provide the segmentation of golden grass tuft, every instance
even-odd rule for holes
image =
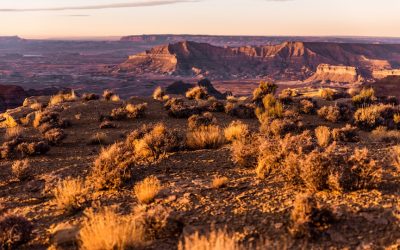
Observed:
[[[229,180],[227,177],[215,177],[212,182],[212,188],[216,189],[224,187],[228,184]]]
[[[79,233],[80,243],[80,248],[88,250],[97,250],[112,249],[116,250],[133,249],[137,249],[141,247],[145,244],[145,230],[142,224],[140,223],[132,216],[127,215],[123,216],[117,214],[113,208],[106,208],[96,214],[92,209],[85,211],[85,218],[83,222]]]
[[[63,94],[58,94],[54,96],[52,96],[49,102],[49,106],[54,106],[60,104],[64,102],[71,102],[77,100],[77,97],[74,91],[72,89],[71,93]]]
[[[233,236],[222,230],[212,231],[207,235],[200,235],[199,232],[184,237],[183,241],[180,242],[178,246],[178,250],[238,250],[243,249]]]
[[[202,126],[194,130],[188,132],[186,138],[187,136],[187,146],[192,149],[212,149],[217,148],[224,144],[225,143],[225,139],[223,134],[219,126],[213,125],[209,125],[211,126]]]
[[[319,146],[323,147],[327,147],[330,143],[332,138],[330,129],[328,127],[324,126],[320,126],[315,129],[315,133]]]
[[[249,130],[248,125],[243,123],[240,121],[233,121],[228,127],[224,129],[224,134],[227,141],[231,141],[231,142],[247,136],[249,134]]]
[[[155,100],[162,101],[164,100],[165,92],[159,85],[154,91],[152,95],[153,99]]]
[[[84,183],[81,179],[77,179],[67,178],[66,180],[60,181],[55,189],[54,188],[55,203],[59,209],[69,212],[72,212],[76,210],[80,209],[85,202],[85,196],[87,192],[87,189]]]
[[[150,176],[145,179],[141,182],[137,183],[134,188],[134,191],[136,196],[141,203],[147,204],[151,203],[160,191],[162,188],[162,186],[159,180],[154,176]]]

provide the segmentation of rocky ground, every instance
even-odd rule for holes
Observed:
[[[149,207],[161,206],[170,209],[182,233],[161,237],[152,241],[146,249],[176,249],[179,241],[183,236],[196,231],[205,232],[212,228],[223,228],[235,234],[241,242],[254,242],[262,238],[268,243],[266,248],[279,249],[285,248],[346,249],[397,249],[400,244],[399,211],[397,206],[399,202],[399,176],[392,166],[388,157],[394,142],[374,142],[369,139],[366,132],[360,132],[360,142],[348,143],[351,148],[367,146],[372,156],[384,170],[384,179],[376,188],[343,193],[328,191],[317,192],[316,196],[321,203],[330,208],[335,218],[334,222],[324,233],[313,239],[292,237],[289,231],[291,224],[290,215],[295,197],[302,190],[288,186],[279,178],[258,179],[253,168],[245,168],[237,166],[231,160],[230,143],[218,149],[185,150],[169,154],[166,158],[155,164],[137,169],[131,182],[118,191],[100,191],[89,194],[90,198],[84,208],[115,205],[121,213],[130,213],[139,203],[133,191],[134,184],[148,176],[155,175],[161,182],[164,188]],[[118,128],[110,129],[99,129],[99,116],[109,114],[111,110],[120,106],[122,102],[112,102],[101,100],[85,102],[79,101],[62,103],[61,117],[71,121],[71,126],[65,129],[67,137],[58,146],[53,146],[45,156],[29,157],[33,178],[21,182],[13,176],[11,170],[12,160],[0,160],[0,214],[16,214],[24,216],[32,222],[34,227],[32,239],[19,249],[45,249],[57,243],[53,229],[58,225],[67,223],[78,228],[84,216],[83,209],[74,213],[65,213],[57,208],[51,191],[59,181],[71,177],[85,178],[89,173],[95,159],[105,145],[88,145],[89,138],[97,132],[107,133],[110,143],[122,140],[132,131],[139,128],[144,124],[155,124],[161,122],[171,129],[176,129],[184,134],[187,129],[187,119],[175,119],[168,116],[161,102],[146,98],[131,98],[128,102],[136,104],[148,102],[146,117],[115,122]],[[328,123],[316,116],[307,115],[303,117],[306,126],[311,128]],[[226,127],[232,121],[238,119],[223,113],[214,113],[219,126]],[[218,176],[225,176],[229,180],[226,186],[218,189],[212,187],[212,180]],[[241,119],[254,131],[258,131],[259,125],[258,119]],[[39,133],[34,127],[25,127],[24,133],[34,136]],[[5,129],[0,129],[0,143],[4,141],[3,136]],[[330,126],[342,127],[345,123],[338,123]],[[66,249],[77,249],[78,245],[72,245]]]

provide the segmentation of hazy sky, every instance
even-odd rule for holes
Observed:
[[[400,37],[400,0],[157,0],[24,0],[0,0],[0,35],[17,35],[28,38],[49,37],[102,36],[118,36],[134,34],[210,34],[233,35],[339,35],[362,36],[387,36]]]

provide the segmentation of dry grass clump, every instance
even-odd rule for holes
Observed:
[[[255,111],[255,113],[260,122],[262,122],[267,119],[276,118],[282,118],[284,114],[284,111],[283,104],[275,98],[272,94],[267,94],[262,100],[262,105],[257,107]]]
[[[213,125],[209,125],[211,126],[202,126],[198,128],[188,132],[186,136],[186,140],[187,146],[191,149],[214,149],[219,147],[225,143],[225,140],[224,135],[219,126]]]
[[[43,134],[45,140],[51,145],[57,145],[61,143],[61,141],[65,139],[66,137],[66,135],[63,130],[58,128],[53,128],[55,129],[51,129],[45,132],[44,135]]]
[[[82,100],[85,101],[99,100],[100,98],[100,96],[96,94],[92,93],[84,93],[81,97]]]
[[[185,236],[183,240],[179,243],[178,248],[180,250],[240,250],[244,249],[237,241],[233,236],[229,234],[225,231],[220,230],[216,231],[212,230],[208,235],[200,235],[199,232],[193,233],[195,234]]]
[[[152,96],[154,100],[163,101],[164,101],[165,92],[164,89],[159,86],[159,87],[156,88],[153,93]]]
[[[59,209],[63,210],[67,212],[72,212],[81,209],[83,205],[86,201],[85,197],[87,193],[87,189],[84,183],[81,179],[77,179],[67,178],[66,180],[60,181],[54,190],[55,203]]]
[[[27,242],[31,239],[32,235],[33,226],[31,222],[24,217],[20,216],[12,215],[4,215],[0,217],[0,249],[17,249],[22,244]]]
[[[321,207],[318,203],[314,195],[305,193],[307,194],[298,194],[293,204],[293,208],[290,215],[291,223],[290,231],[293,236],[298,237],[304,237],[312,239],[316,239],[325,231],[326,231],[335,220],[333,215],[331,211],[326,208]]]
[[[44,104],[37,102],[33,103],[29,106],[29,107],[34,110],[38,111],[44,108]]]
[[[49,106],[54,106],[60,104],[64,102],[72,102],[77,100],[77,97],[74,91],[73,90],[69,93],[63,94],[64,93],[57,94],[59,95],[52,96],[49,102]]]
[[[376,101],[377,99],[375,96],[375,92],[373,88],[363,88],[360,92],[359,94],[355,95],[352,97],[352,101],[355,106],[358,106],[370,104]]]
[[[43,111],[41,112],[37,112],[35,113],[35,117],[33,122],[33,126],[38,129],[43,133],[53,128],[61,127],[65,125],[62,121],[59,116],[60,116],[58,112],[47,111]]]
[[[50,149],[50,148],[47,142],[41,141],[37,142],[25,142],[18,144],[17,149],[23,156],[29,156],[42,155],[47,153]]]
[[[316,103],[311,100],[307,99],[302,99],[299,104],[300,105],[299,112],[305,114],[314,114],[316,111],[317,106]]]
[[[337,91],[333,90],[335,89],[325,88],[321,88],[320,90],[319,88],[318,95],[319,97],[325,100],[327,100],[331,101],[336,99],[337,97]]]
[[[85,211],[85,218],[83,222],[79,233],[80,243],[80,248],[90,250],[99,249],[116,249],[120,250],[125,249],[137,249],[144,246],[146,242],[145,237],[145,231],[143,226],[133,216],[127,215],[118,215],[113,208],[105,208],[96,214],[92,209]]]
[[[225,139],[231,142],[239,139],[244,138],[249,135],[250,132],[249,129],[248,125],[242,122],[237,120],[230,123],[230,125],[226,128],[224,130]]]
[[[347,90],[347,94],[351,96],[351,97],[355,97],[354,96],[359,94],[360,93],[360,89],[356,87],[352,87]]]
[[[350,109],[347,105],[341,104],[336,104],[338,105],[330,106],[324,106],[318,110],[318,116],[328,121],[335,123],[341,121],[345,121],[349,119],[351,113]]]
[[[19,180],[22,181],[26,180],[32,177],[32,174],[29,161],[30,160],[27,159],[23,160],[15,160],[11,167],[13,175]]]
[[[165,103],[164,107],[167,111],[169,116],[176,118],[188,118],[193,115],[198,114],[200,114],[205,111],[204,107],[201,107],[197,105],[189,105],[185,103],[183,99],[177,98],[171,98]]]
[[[160,191],[162,188],[160,181],[155,176],[151,176],[146,178],[141,182],[137,183],[134,188],[134,191],[137,198],[141,203],[147,204],[151,203]]]
[[[400,142],[400,131],[396,130],[388,130],[387,127],[381,126],[380,126],[375,129],[369,134],[369,138],[373,140],[373,141],[386,142]]]
[[[393,121],[394,115],[398,113],[399,108],[392,105],[384,105],[380,104],[378,105],[373,105],[366,107],[359,108],[354,115],[354,119],[357,126],[361,128],[367,129],[371,129],[375,128],[379,126],[393,126]]]
[[[197,128],[203,126],[215,125],[217,123],[216,118],[209,112],[207,112],[200,115],[192,115],[188,120],[188,126],[190,130],[196,129]]]
[[[253,104],[249,104],[235,103],[229,102],[224,106],[225,111],[228,115],[242,119],[250,119],[255,118],[255,108]]]
[[[209,96],[207,90],[205,88],[197,86],[198,87],[195,87],[186,92],[186,98],[190,99],[191,100],[195,99],[196,100],[206,100]]]
[[[393,120],[397,127],[398,128],[400,128],[400,114],[395,114]]]
[[[346,124],[346,126],[342,128],[336,128],[332,130],[332,138],[334,141],[347,142],[357,142],[358,140],[358,131],[357,127],[354,127],[349,124]]]
[[[320,126],[315,129],[315,133],[319,146],[323,147],[327,147],[330,143],[332,138],[330,129],[328,127],[324,126]]]
[[[19,126],[14,126],[16,127],[10,127],[6,129],[6,132],[4,136],[4,140],[6,141],[13,140],[22,136],[24,131],[23,127]]]
[[[212,188],[216,189],[224,187],[228,184],[229,180],[227,177],[215,177],[212,182]]]
[[[261,105],[265,96],[275,94],[275,93],[277,89],[277,85],[271,82],[261,81],[258,87],[253,92],[253,102],[254,102],[259,106]]]
[[[100,132],[93,134],[89,139],[89,140],[88,144],[93,145],[106,145],[110,144],[111,140],[111,139],[107,134],[102,132]]]

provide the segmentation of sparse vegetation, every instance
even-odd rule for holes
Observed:
[[[378,105],[373,105],[366,107],[359,108],[354,115],[354,119],[357,126],[364,129],[373,129],[379,126],[388,126],[393,121],[394,115],[398,112],[398,108],[391,105],[384,105],[380,104]]]
[[[205,88],[197,86],[191,89],[186,93],[186,97],[191,100],[193,99],[198,100],[206,100],[209,96],[207,90]]]
[[[56,145],[60,144],[61,141],[66,138],[66,135],[63,130],[58,128],[54,128],[49,130],[44,133],[44,139],[51,145]]]
[[[215,177],[212,182],[212,188],[218,189],[219,188],[225,187],[229,181],[230,180],[226,177]]]
[[[238,250],[243,249],[234,238],[233,236],[228,234],[226,231],[213,231],[206,235],[201,235],[197,232],[191,235],[186,236],[183,241],[179,243],[178,249],[181,250]]]
[[[377,99],[375,96],[375,91],[371,88],[365,88],[361,90],[359,94],[355,95],[352,97],[352,101],[355,106],[367,105],[372,103],[376,101]]]
[[[231,149],[232,161],[239,166],[244,167],[251,168],[256,166],[257,164],[257,158],[259,151],[259,142],[256,138],[248,137],[244,137],[237,140],[234,140],[231,146]]]
[[[192,115],[188,120],[188,126],[190,130],[193,130],[199,127],[204,126],[215,125],[216,123],[216,119],[211,113],[207,112],[200,115]]]
[[[354,127],[349,124],[346,124],[346,126],[342,128],[336,128],[332,130],[332,138],[334,141],[347,142],[354,142],[358,141],[358,136],[357,127]]]
[[[81,179],[66,178],[62,181],[60,181],[54,191],[55,203],[59,209],[63,210],[67,212],[72,212],[81,209],[86,200],[87,190],[84,183]]]
[[[106,145],[110,144],[111,140],[107,134],[102,132],[97,132],[99,133],[96,133],[89,138],[89,142],[87,142],[91,145]]]
[[[318,238],[323,232],[327,230],[334,221],[334,217],[331,211],[326,208],[321,208],[318,203],[314,195],[305,193],[307,194],[298,194],[293,204],[293,209],[291,213],[291,218],[292,224],[290,228],[290,232],[296,237],[305,237],[309,238],[314,239]]]
[[[32,177],[31,167],[29,162],[30,161],[26,159],[24,160],[16,160],[12,165],[12,172],[13,174],[18,180],[23,181],[28,179]]]
[[[49,106],[54,106],[60,104],[64,102],[70,102],[75,101],[78,99],[74,91],[69,92],[71,93],[65,93],[67,94],[61,93],[57,95],[53,96],[52,96],[49,102]]]
[[[211,149],[220,147],[221,145],[225,143],[225,139],[223,133],[219,127],[220,126],[211,125],[209,126],[202,126],[198,128],[187,133],[186,139],[187,141],[187,146],[191,149]]]
[[[265,96],[270,95],[274,95],[277,89],[277,85],[276,85],[273,83],[265,81],[261,81],[258,88],[256,88],[253,92],[253,103],[254,101],[257,105],[261,105]]]
[[[156,100],[160,101],[164,101],[165,92],[163,88],[159,87],[157,87],[154,91],[152,97],[153,95],[153,99]]]
[[[151,176],[146,178],[141,182],[137,183],[134,188],[134,191],[137,198],[141,203],[148,204],[152,202],[156,196],[160,191],[162,187],[160,182],[155,176]]]
[[[146,242],[145,235],[145,230],[142,224],[137,221],[133,216],[127,215],[120,215],[115,212],[115,209],[109,208],[105,208],[97,213],[92,210],[92,209],[85,211],[85,218],[79,233],[80,243],[81,241],[80,248],[85,249],[137,249],[144,246]]]
[[[331,140],[331,132],[329,128],[325,126],[320,126],[315,129],[315,133],[319,146],[323,147],[327,147],[330,144]]]
[[[318,115],[322,118],[326,120],[331,122],[336,123],[340,121],[345,121],[349,119],[350,117],[350,110],[348,106],[341,104],[337,104],[333,106],[324,106],[317,111]]]
[[[331,101],[336,99],[337,97],[337,91],[333,90],[335,89],[325,88],[320,88],[318,92],[318,96],[323,99]]]
[[[0,217],[0,247],[3,249],[16,249],[22,244],[27,242],[31,239],[32,235],[33,226],[31,222],[26,219],[25,217],[13,215],[4,215]]]
[[[228,127],[224,129],[224,133],[225,137],[226,140],[231,142],[239,139],[244,138],[249,135],[250,132],[249,129],[248,125],[240,121],[233,121]]]

